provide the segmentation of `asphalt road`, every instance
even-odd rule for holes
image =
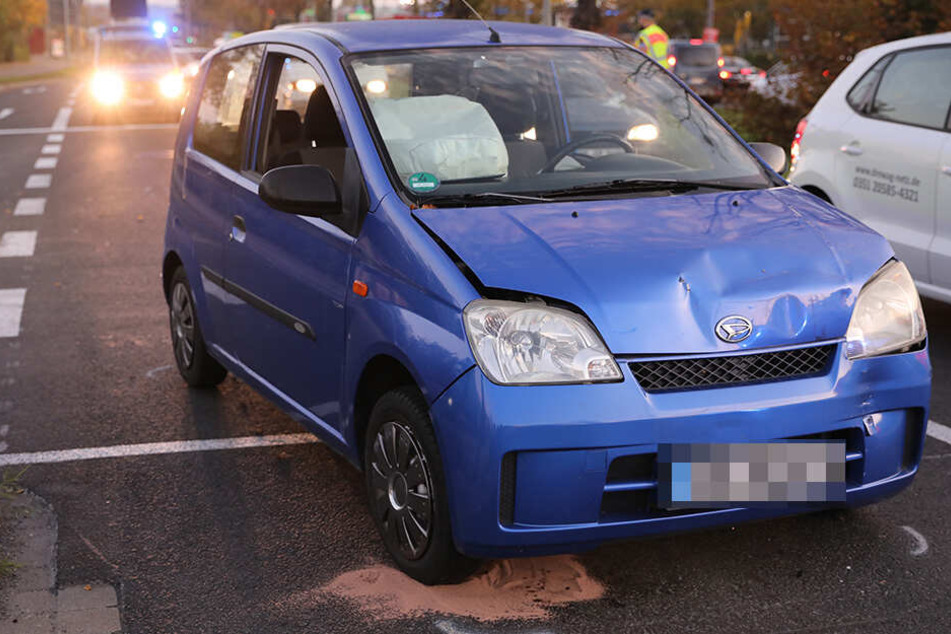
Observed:
[[[123,628],[126,633],[257,632],[548,632],[786,631],[951,632],[951,531],[946,496],[950,485],[951,446],[929,436],[920,473],[910,489],[878,505],[847,512],[831,512],[605,546],[577,558],[584,570],[605,588],[603,598],[555,604],[544,618],[480,622],[467,617],[424,612],[384,621],[352,601],[316,592],[340,574],[388,561],[365,507],[360,475],[320,443],[87,460],[32,466],[23,477],[25,486],[52,503],[59,520],[58,585],[110,582],[118,589]],[[61,144],[23,128],[51,127],[77,85],[65,80],[0,90],[0,107],[14,110],[0,121],[0,233],[37,231],[34,255],[0,259],[0,289],[27,288],[19,335],[0,339],[0,452],[17,453],[170,441],[300,433],[299,426],[246,386],[231,377],[215,392],[190,391],[174,371],[159,273],[174,129],[170,126],[87,130],[92,121],[79,96]],[[926,301],[935,380],[932,419],[951,425],[951,306]],[[43,215],[14,216],[20,198],[46,197]],[[52,173],[49,189],[24,189],[29,175]],[[54,169],[33,169],[40,156],[58,157]],[[61,145],[60,154],[42,154],[44,145]],[[492,590],[510,596],[516,587]]]

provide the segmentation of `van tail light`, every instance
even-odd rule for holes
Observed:
[[[798,123],[795,132],[790,151],[790,174],[795,170],[801,151],[801,140],[807,125],[807,119],[803,118]]]
[[[725,65],[725,61],[723,57],[719,57],[717,60],[717,66],[721,68]]]
[[[719,77],[724,80],[729,79],[732,75],[733,74],[729,71],[725,70],[721,70],[719,73]]]
[[[690,45],[692,45],[696,46],[701,45],[704,43],[702,39],[697,38],[693,38],[689,40]]]
[[[759,73],[759,77],[764,78],[766,78],[767,74],[765,70],[761,70]]]
[[[667,58],[667,64],[669,68],[672,68],[676,66],[677,62],[677,58],[673,55],[669,55]]]

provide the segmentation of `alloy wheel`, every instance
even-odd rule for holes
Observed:
[[[194,309],[189,292],[184,284],[178,284],[173,288],[172,299],[170,304],[171,330],[173,341],[173,346],[176,358],[182,368],[190,368],[194,360],[195,340],[195,320]]]

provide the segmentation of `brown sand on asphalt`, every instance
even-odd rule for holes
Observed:
[[[558,604],[599,599],[604,593],[604,587],[589,575],[582,564],[572,555],[525,559],[516,559],[493,562],[487,571],[458,585],[440,586],[426,586],[387,566],[377,565],[341,574],[326,585],[316,590],[296,594],[291,599],[291,604],[305,604],[315,599],[329,596],[344,597],[373,618],[382,620],[406,618],[431,613],[471,617],[485,622],[507,619],[546,619],[550,614],[550,608]]]

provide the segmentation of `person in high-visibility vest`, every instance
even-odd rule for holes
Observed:
[[[653,10],[648,8],[638,12],[638,20],[641,30],[635,39],[634,46],[654,59],[667,69],[668,36],[664,30],[656,24]]]

